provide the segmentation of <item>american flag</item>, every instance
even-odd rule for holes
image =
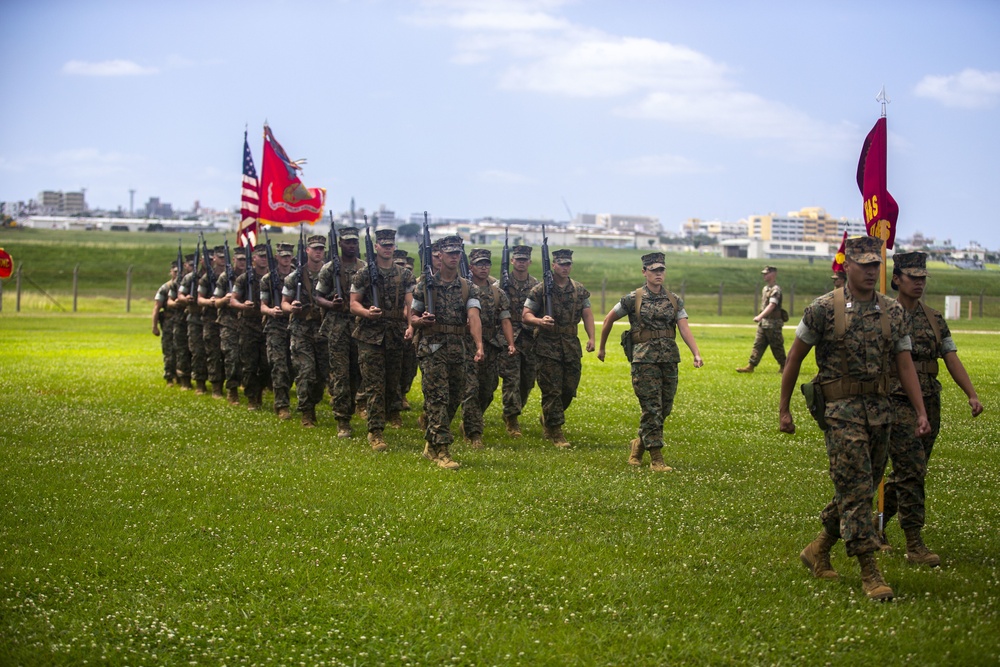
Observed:
[[[259,193],[259,186],[257,174],[247,139],[247,133],[245,130],[244,141],[241,205],[241,221],[239,226],[238,241],[239,247],[256,245],[258,235]]]

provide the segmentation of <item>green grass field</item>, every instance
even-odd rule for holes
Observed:
[[[386,431],[390,451],[375,455],[362,437],[339,441],[329,407],[321,408],[315,430],[162,385],[160,351],[143,315],[13,315],[6,307],[0,319],[0,664],[455,665],[867,664],[986,665],[1000,662],[1000,489],[998,337],[958,332],[955,338],[987,411],[974,421],[957,386],[945,382],[943,428],[930,465],[926,540],[943,558],[941,569],[910,567],[899,551],[879,559],[897,599],[885,605],[865,600],[856,563],[834,548],[840,581],[815,581],[798,562],[798,553],[819,529],[818,514],[832,492],[820,433],[795,397],[796,436],[777,433],[778,373],[770,357],[749,377],[732,372],[748,355],[754,329],[691,323],[707,365],[695,371],[686,350],[674,414],[667,420],[667,461],[675,471],[660,475],[626,466],[626,448],[639,419],[624,357],[615,341],[604,364],[587,355],[579,397],[569,410],[566,432],[575,449],[560,452],[540,439],[537,388],[524,415],[525,437],[513,442],[503,436],[497,402],[487,414],[486,451],[452,448],[463,469],[445,472],[422,459],[415,412],[404,413],[404,429]],[[895,522],[888,534],[898,548],[903,538]],[[816,370],[810,356],[802,377]],[[409,398],[419,408],[418,387]]]

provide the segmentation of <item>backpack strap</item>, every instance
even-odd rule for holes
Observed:
[[[939,348],[942,340],[940,328],[937,321],[937,317],[941,314],[939,312],[926,306],[922,301],[917,301],[918,307],[922,310],[930,325],[934,335],[937,349]]]

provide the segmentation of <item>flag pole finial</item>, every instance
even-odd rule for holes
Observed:
[[[875,99],[881,103],[881,117],[886,117],[886,105],[891,102],[891,100],[886,93],[884,84]]]

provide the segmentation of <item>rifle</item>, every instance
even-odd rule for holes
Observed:
[[[510,286],[510,281],[509,264],[510,260],[509,237],[509,226],[505,226],[505,240],[504,247],[502,252],[501,269],[500,289],[504,291],[508,290]]]
[[[271,300],[271,308],[280,307],[282,295],[282,287],[280,278],[278,275],[278,268],[269,236],[266,227],[264,227],[264,232],[266,243],[266,254],[268,265]]]
[[[554,278],[552,272],[548,245],[548,241],[544,225],[542,225],[542,232],[543,236],[542,247],[542,268],[544,288],[545,308],[545,315],[553,318],[552,291],[554,283]]]
[[[183,274],[185,264],[182,249],[182,240],[179,236],[178,247],[177,261],[178,271],[177,276],[178,286],[179,288],[180,283],[184,276],[184,272]]]
[[[245,253],[246,251],[246,262],[244,274],[246,278],[246,283],[247,289],[246,300],[256,304],[256,300],[253,291],[253,283],[256,278],[256,274],[253,268],[252,259],[254,248],[252,241],[248,234],[246,238]],[[230,277],[230,291],[232,291],[232,280]],[[227,245],[227,262],[228,260],[228,243]]]
[[[224,234],[225,256],[225,274],[227,278],[228,292],[231,293],[234,287],[234,272],[228,239]],[[248,246],[250,242],[248,237],[247,238]]]
[[[473,278],[471,272],[471,268],[469,264],[468,257],[465,251],[465,245],[463,240],[460,260],[459,265],[459,275],[472,283]]]
[[[424,276],[425,304],[425,312],[429,314],[434,314],[432,283],[433,279],[433,255],[429,232],[427,211],[424,212],[423,235],[423,240],[421,250],[421,270]]]
[[[380,309],[377,284],[380,279],[380,273],[376,261],[376,257],[367,221],[367,215],[365,216],[366,236],[365,242],[366,248],[366,256],[367,268],[369,272],[372,306]]]
[[[199,234],[205,264],[206,274],[208,278],[210,287],[209,297],[214,290],[217,279],[212,268],[212,255],[210,255],[208,247],[200,231]]]
[[[193,299],[193,303],[197,309],[197,288],[199,269],[200,271],[201,233],[196,241],[196,248],[194,254],[193,270],[192,274],[191,291],[188,296]],[[194,312],[200,312],[198,309]]]
[[[335,280],[335,294],[337,299],[343,300],[343,295],[341,283],[341,259],[339,255],[339,249],[337,245],[337,236],[334,219],[332,210],[330,212],[330,230],[328,236],[328,244],[327,261],[332,263],[332,267]]]
[[[302,289],[304,281],[304,273],[307,269],[307,264],[308,260],[306,254],[303,228],[300,222],[300,233],[297,250],[297,260],[296,289],[296,300],[301,304]]]

